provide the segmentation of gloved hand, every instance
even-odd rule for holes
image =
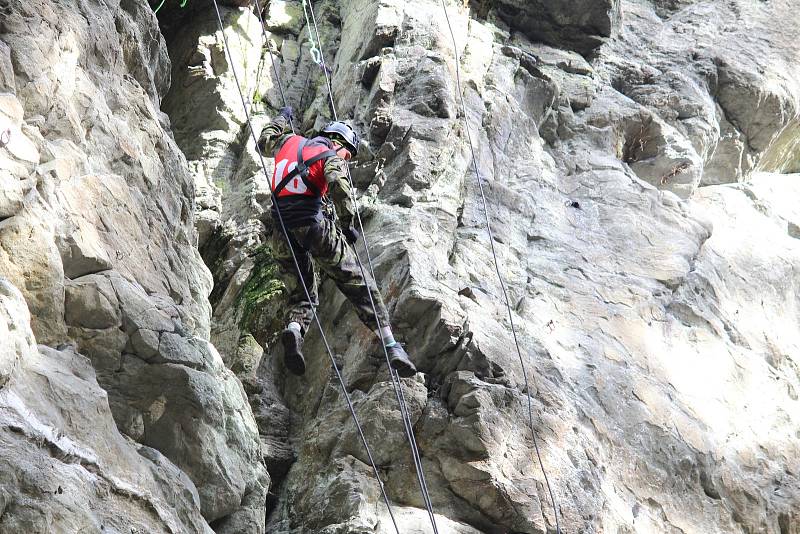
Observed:
[[[288,121],[292,121],[294,118],[293,114],[293,110],[291,106],[285,106],[279,110],[279,115],[284,117]]]
[[[356,243],[360,237],[360,232],[353,227],[349,226],[341,230],[348,244],[352,245]]]

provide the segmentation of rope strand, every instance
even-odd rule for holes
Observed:
[[[457,88],[472,158],[472,165],[474,169],[481,196],[485,221],[495,268],[506,305],[513,339],[522,369],[528,408],[528,418],[536,455],[547,486],[554,514],[557,533],[561,533],[558,515],[558,508],[548,476],[541,457],[537,436],[533,422],[533,415],[532,403],[526,368],[518,340],[511,307],[505,283],[499,265],[499,261],[496,253],[493,234],[488,214],[488,205],[483,186],[483,180],[480,175],[477,164],[477,158],[475,152],[464,99],[460,76],[460,60],[455,37],[446,7],[445,0],[441,0],[442,6],[453,43],[453,47],[455,58]]]
[[[266,28],[259,0],[255,0],[256,12],[260,22],[265,45],[268,48],[273,70],[274,71],[279,91],[284,107],[289,106],[283,88],[283,86],[279,72],[277,68],[268,37],[266,33]],[[293,133],[296,133],[294,128],[293,119],[289,117],[289,123]]]
[[[381,491],[383,499],[388,509],[396,533],[401,534],[396,521],[383,483],[369,446],[347,390],[345,383],[334,357],[332,350],[325,335],[315,307],[312,303],[311,308],[314,319],[319,329],[324,344],[358,433],[367,453],[369,461]],[[244,95],[241,88],[229,47],[217,0],[212,0],[215,10],[226,53],[231,67],[245,114],[247,124],[252,138],[257,145],[258,140],[254,130]],[[272,196],[281,229],[288,244],[297,273],[307,299],[310,304],[312,301],[296,256],[290,241],[288,232],[285,226],[282,215],[277,205],[277,201],[273,192]],[[262,171],[268,176],[267,168],[262,155],[257,148]]]
[[[438,528],[420,456],[409,415],[400,379],[391,366],[387,348],[381,343],[397,400],[399,405],[408,443],[412,453],[416,474],[425,506],[431,522],[434,534],[438,534]],[[321,40],[312,3],[308,2],[308,11],[306,9],[307,0],[303,0],[303,7],[310,38],[312,24],[316,35],[316,43],[312,42],[312,46],[317,49],[320,57],[320,65],[325,75],[330,106],[335,120],[339,120],[333,96],[332,84],[324,57]],[[369,267],[373,280],[376,280],[375,273],[370,253],[367,235],[364,229],[355,195],[355,188],[349,166],[347,164],[346,173],[351,189],[351,199],[360,231],[363,238]],[[377,325],[382,327],[372,295],[368,294]],[[353,247],[354,252],[362,274],[366,278],[365,269],[357,249]],[[310,21],[308,12],[312,15]]]

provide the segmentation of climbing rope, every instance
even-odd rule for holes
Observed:
[[[324,344],[356,428],[367,454],[372,469],[381,491],[383,499],[389,512],[396,533],[401,534],[396,521],[384,486],[370,448],[354,408],[343,378],[336,362],[330,345],[325,335],[315,307],[312,303],[311,308],[314,320],[318,327]],[[229,47],[217,0],[212,0],[216,13],[219,29],[222,35],[225,51],[234,77],[245,114],[246,120],[250,134],[254,142],[258,144],[258,139],[255,133],[244,95],[241,88],[233,59],[230,53]],[[289,248],[300,281],[307,299],[311,303],[311,298],[285,225],[273,192],[272,198],[280,226]],[[268,177],[268,173],[264,159],[257,149],[262,170]]]
[[[266,32],[266,28],[259,0],[255,0],[256,12],[260,22],[265,45],[268,48],[272,66],[276,79],[279,91],[284,107],[288,107],[287,99],[284,92],[280,75],[275,62],[274,55],[272,51],[271,44]],[[296,133],[294,128],[293,119],[289,117],[289,123],[293,133]],[[257,84],[260,82],[257,79]]]
[[[316,40],[311,31],[312,26],[309,17],[309,8],[311,11],[313,20],[313,5],[309,4],[306,0],[302,0],[302,5],[309,33],[310,54],[313,60],[321,69],[327,73],[330,72],[325,63],[321,48],[321,39],[315,22],[314,25],[314,30],[316,34]]]
[[[411,450],[418,482],[434,534],[438,534],[438,529],[419,451],[414,434],[413,429],[399,376],[392,368],[387,348],[381,343],[397,400],[399,404],[407,439]],[[312,40],[311,25],[316,35],[316,42],[312,42],[312,49],[316,49],[319,53],[319,65],[324,73],[328,90],[329,101],[334,119],[338,119],[332,88],[332,83],[329,75],[331,71],[326,65],[321,40],[312,3],[303,0],[303,7],[310,38]],[[369,249],[369,244],[363,224],[355,195],[355,188],[350,171],[349,165],[346,165],[346,172],[351,189],[351,199],[365,247],[370,272],[373,280],[377,280]],[[372,295],[369,294],[370,302],[377,325],[382,327]],[[366,278],[365,268],[357,250],[353,248],[362,276]]]
[[[557,534],[561,533],[558,515],[558,508],[550,482],[541,457],[537,436],[533,422],[533,415],[532,402],[525,363],[520,346],[518,342],[516,330],[513,319],[513,314],[504,280],[499,265],[499,261],[496,253],[493,234],[488,213],[488,206],[481,176],[479,171],[463,94],[460,76],[460,60],[456,40],[446,7],[445,0],[441,0],[442,7],[452,40],[455,59],[457,88],[472,158],[472,165],[474,169],[481,196],[485,221],[495,268],[503,295],[508,314],[512,336],[521,365],[527,399],[529,424],[533,439],[536,455],[547,486],[555,518]]]

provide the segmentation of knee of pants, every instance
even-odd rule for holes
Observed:
[[[347,248],[344,244],[344,240],[335,224],[326,219],[310,228],[306,238],[309,251],[313,257],[319,261],[321,265],[327,265],[341,262],[343,253]]]

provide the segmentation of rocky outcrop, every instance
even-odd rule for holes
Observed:
[[[197,251],[194,224],[194,188],[183,156],[170,135],[167,117],[158,108],[170,82],[170,61],[153,12],[144,0],[125,0],[115,3],[85,2],[78,5],[48,2],[4,2],[0,38],[3,44],[2,112],[11,140],[0,150],[3,190],[0,229],[0,273],[20,289],[31,312],[31,327],[38,343],[54,348],[69,344],[90,360],[119,430],[151,451],[139,455],[130,443],[126,445],[139,460],[120,458],[120,465],[107,467],[111,478],[128,469],[130,476],[149,476],[168,491],[183,492],[172,481],[188,476],[199,499],[185,499],[184,512],[147,531],[202,530],[197,510],[220,531],[234,531],[243,524],[256,533],[263,523],[263,506],[268,478],[260,460],[256,427],[242,388],[209,342],[211,278]],[[44,351],[43,365],[56,368],[60,357],[86,380],[87,396],[93,380],[79,357]],[[64,510],[64,525],[80,524],[87,513],[73,484],[74,501]],[[41,450],[20,448],[15,462],[35,463]],[[98,430],[118,448],[127,443],[108,426]],[[58,396],[40,401],[49,410],[58,409]],[[21,445],[39,438],[23,432],[17,439]],[[10,500],[20,500],[23,486],[8,495]],[[108,515],[127,513],[108,504]],[[40,508],[48,506],[48,499],[40,496]],[[92,435],[78,434],[77,440],[90,440]]]
[[[173,85],[163,102],[163,110],[169,114],[175,138],[188,160],[190,173],[195,181],[197,221],[200,249],[204,247],[212,232],[219,231],[222,189],[233,180],[243,135],[244,112],[223,45],[222,36],[216,34],[218,23],[214,9],[200,12],[182,27],[171,43],[173,57],[182,58],[173,68]],[[261,26],[257,17],[250,10],[231,10],[223,7],[231,52],[240,73],[240,83],[245,94],[253,94],[255,81],[264,66],[261,62]]]
[[[554,46],[575,50],[586,56],[620,30],[622,14],[620,0],[545,1],[541,0],[471,0],[467,3],[473,7],[478,16],[494,18],[533,41],[542,41]]]
[[[0,532],[79,532],[122,531],[162,533],[185,532],[212,532],[199,512],[199,497],[194,484],[185,474],[155,449],[138,444],[120,434],[115,427],[106,392],[98,385],[91,362],[70,347],[56,349],[36,344],[30,325],[30,317],[21,293],[5,279],[0,279],[0,331],[3,341],[0,359]]]
[[[791,198],[792,179],[752,171],[793,171],[797,114],[796,58],[782,52],[797,22],[787,15],[788,2],[765,4],[686,2],[546,4],[499,1],[448,7],[458,42],[465,101],[478,152],[477,166],[485,180],[498,251],[535,393],[535,422],[545,465],[559,501],[561,529],[578,532],[791,532],[797,524],[798,472],[785,461],[792,456],[797,380],[789,347],[797,335],[793,320],[763,319],[744,302],[782,311],[795,297],[790,271],[765,281],[755,270],[759,261],[793,264],[795,223],[780,198]],[[495,274],[456,95],[454,55],[439,2],[318,2],[315,7],[340,115],[353,118],[369,142],[353,166],[372,256],[398,329],[425,375],[403,384],[441,531],[451,532],[546,532],[556,525],[532,447],[521,375]],[[246,141],[229,145],[240,154],[237,175],[222,195],[219,239],[205,257],[216,277],[214,335],[225,359],[247,381],[276,495],[269,505],[269,532],[394,532],[316,331],[308,336],[309,371],[301,380],[287,375],[271,342],[279,323],[281,290],[256,223],[265,206],[253,193],[257,170]],[[332,285],[323,285],[321,315],[377,459],[402,532],[425,532],[431,529],[416,484],[398,409],[376,344]],[[265,13],[288,99],[302,114],[301,129],[313,129],[329,117],[324,79],[308,53],[308,31],[298,2],[270,2]],[[273,75],[262,68],[260,90],[248,85],[248,99],[258,92],[268,115],[282,105]],[[768,239],[782,260],[766,260],[755,248]],[[253,340],[266,350],[255,379],[251,369],[261,355]],[[773,334],[768,323],[793,324]],[[221,89],[228,73],[213,81]]]
[[[627,7],[628,17],[636,19],[636,31],[624,34],[599,53],[605,57],[606,73],[615,88],[644,109],[638,128],[628,133],[626,156],[639,176],[658,187],[671,184],[674,191],[685,197],[681,191],[701,181],[705,185],[742,181],[753,170],[784,172],[797,172],[796,144],[798,137],[797,115],[800,111],[800,90],[793,74],[797,58],[785,53],[789,36],[798,22],[787,2],[778,2],[768,7],[732,2],[723,8],[708,2],[654,2],[654,6],[632,5]]]
[[[797,306],[800,213],[792,201],[798,195],[800,86],[794,42],[800,23],[791,0],[495,1],[446,2],[457,41],[455,50],[438,0],[318,0],[314,5],[339,115],[351,118],[365,139],[352,168],[366,229],[367,243],[398,335],[423,372],[403,385],[440,533],[553,533],[556,521],[527,423],[527,393],[534,398],[534,426],[564,532],[797,533],[799,528]],[[311,132],[330,118],[324,72],[312,60],[301,0],[264,0],[267,44],[251,2],[222,2],[227,54],[212,10],[199,2],[165,4],[158,22],[145,2],[0,2],[0,374],[0,532],[129,529],[151,532],[395,532],[316,328],[307,337],[308,373],[300,379],[286,373],[274,340],[283,320],[284,293],[267,243],[269,191],[250,138],[232,71],[235,67],[256,131],[284,104],[268,50],[274,54],[286,99],[296,110],[298,132]],[[330,282],[321,287],[320,317],[370,444],[401,532],[431,531],[380,348]],[[526,391],[490,249],[463,119],[470,125],[503,275],[530,383]],[[457,94],[456,51],[463,93]]]

